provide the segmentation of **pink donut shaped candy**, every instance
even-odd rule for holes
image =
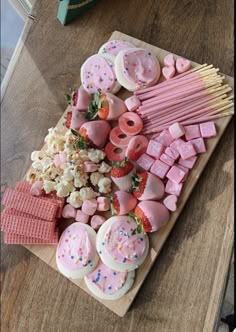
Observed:
[[[111,40],[102,45],[99,50],[98,53],[106,53],[111,54],[115,56],[117,56],[120,51],[129,48],[134,48],[135,46],[128,42],[120,40]]]
[[[137,135],[132,138],[129,143],[126,152],[126,158],[127,156],[129,160],[134,161],[138,160],[141,155],[146,151],[148,144],[148,140],[145,136],[141,135]]]
[[[118,122],[120,128],[122,132],[129,136],[137,135],[141,131],[143,127],[143,123],[141,118],[135,113],[129,112],[127,112],[121,115]]]
[[[126,147],[120,148],[119,148],[111,143],[112,142],[108,142],[105,148],[105,152],[108,159],[108,160],[112,161],[116,161],[120,162],[124,160],[126,151]]]
[[[122,147],[127,147],[129,143],[132,138],[132,136],[128,136],[122,132],[120,128],[118,126],[114,128],[113,128],[110,133],[110,139],[111,143],[117,147],[124,148]]]

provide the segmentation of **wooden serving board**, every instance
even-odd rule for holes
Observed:
[[[178,201],[178,208],[176,212],[172,213],[169,221],[166,226],[149,236],[150,242],[150,251],[143,265],[136,270],[136,276],[134,284],[130,291],[120,299],[111,301],[98,299],[88,290],[83,280],[70,280],[75,284],[92,296],[108,308],[121,317],[125,315],[138,292],[157,257],[163,245],[171,231],[200,176],[220,139],[232,117],[231,116],[230,116],[216,120],[217,132],[217,137],[210,139],[206,139],[207,152],[198,156],[198,159],[194,167],[189,174],[185,183]],[[110,40],[119,39],[130,42],[138,47],[150,49],[157,57],[163,67],[163,59],[169,52],[119,32],[116,31],[111,35]],[[55,256],[56,246],[38,246],[33,245],[29,246],[24,246],[29,250],[57,271]],[[123,99],[124,99],[131,95],[131,93],[122,88],[117,95]],[[63,129],[64,116],[68,110],[67,109],[57,124],[58,129]],[[233,78],[225,75],[225,80],[233,89]],[[199,64],[192,62],[192,66],[194,67]]]

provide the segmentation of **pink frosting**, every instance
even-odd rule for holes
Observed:
[[[112,223],[106,232],[105,237],[104,243],[105,249],[116,261],[120,263],[124,263],[135,262],[141,258],[145,250],[146,245],[146,241],[144,241],[144,234],[136,234],[132,235],[132,233],[137,227],[136,222],[128,220],[124,221],[117,220]]]
[[[57,257],[60,261],[63,266],[69,270],[78,270],[78,269],[86,266],[91,263],[95,255],[96,250],[94,242],[91,235],[87,231],[83,224],[77,223],[73,223],[67,228],[65,230],[62,234],[57,248]]]
[[[157,61],[152,54],[152,53],[147,50],[138,49],[138,50],[131,49],[127,49],[123,56],[122,66],[122,70],[126,78],[130,83],[135,84],[139,88],[143,88],[155,83],[158,78],[159,78],[160,74],[160,70],[157,65]]]
[[[115,84],[115,76],[112,62],[100,55],[94,55],[89,58],[83,65],[81,69],[81,75],[82,83],[84,87],[89,93],[104,92],[111,91]]]
[[[105,44],[102,50],[102,53],[107,53],[111,54],[115,56],[122,50],[131,47],[131,45],[124,41],[118,40],[114,40]]]
[[[87,279],[92,283],[105,294],[112,294],[122,288],[126,281],[128,273],[126,272],[121,272],[111,269],[104,264],[100,260],[95,270],[89,274],[87,275]]]

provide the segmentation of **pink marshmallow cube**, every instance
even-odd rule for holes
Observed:
[[[159,160],[156,160],[152,166],[150,170],[150,172],[162,179],[163,179],[170,168],[171,167]]]
[[[146,151],[147,154],[157,159],[159,159],[164,150],[164,145],[154,140],[150,140]]]
[[[181,165],[177,164],[175,165],[186,173],[185,174],[185,175],[181,182],[184,182],[186,180],[189,173],[189,169]]]
[[[141,104],[141,103],[137,96],[133,95],[135,96],[132,96],[126,99],[124,102],[126,106],[129,111],[135,111]]]
[[[213,121],[211,121],[209,122],[202,123],[200,124],[200,128],[201,136],[204,138],[208,138],[216,136],[217,132],[216,134],[216,129],[215,125]]]
[[[168,129],[164,129],[166,130],[163,130],[157,138],[155,138],[155,142],[156,141],[162,144],[166,147],[170,146],[170,145],[174,140],[174,139],[171,135]]]
[[[195,151],[193,144],[191,142],[187,142],[185,143],[180,145],[179,150],[180,155],[182,159],[187,159],[191,157],[196,155],[196,149]]]
[[[192,140],[192,139],[201,137],[199,125],[195,124],[197,125],[192,125],[186,126],[184,127],[185,131],[185,137],[187,141]]]
[[[97,210],[100,211],[108,211],[110,208],[110,203],[108,198],[106,197],[98,197],[97,200]]]
[[[168,180],[166,184],[165,191],[167,193],[173,195],[179,196],[183,186],[183,183],[180,183],[178,184],[170,180]]]
[[[165,150],[165,154],[171,157],[172,159],[177,160],[179,157],[179,152],[169,147],[168,146]]]
[[[79,222],[86,224],[88,223],[90,216],[87,214],[86,214],[79,209],[78,209],[76,213],[76,215],[75,219],[78,223]]]
[[[170,148],[173,150],[175,150],[175,152],[179,154],[179,147],[184,143],[186,142],[182,139],[180,138],[179,138],[175,140],[170,144]]]
[[[96,230],[98,230],[100,227],[105,221],[106,220],[105,217],[104,217],[100,215],[94,215],[93,217],[92,215],[91,222],[91,227]]]
[[[172,137],[175,139],[179,138],[185,134],[185,131],[183,126],[177,122],[177,123],[172,124],[169,128],[169,131]]]
[[[189,169],[192,169],[195,163],[196,163],[197,157],[198,156],[194,156],[192,157],[191,157],[187,159],[183,160],[185,159],[180,158],[178,162],[178,164],[185,167]]]
[[[151,157],[145,153],[144,154],[143,153],[137,161],[136,161],[138,165],[144,169],[144,170],[149,171],[155,160]]]
[[[77,210],[71,205],[70,204],[66,204],[63,208],[62,213],[62,217],[65,218],[75,218],[76,216],[76,214]]]
[[[169,156],[167,154],[163,153],[160,157],[160,160],[167,164],[167,165],[172,166],[173,166],[174,162],[174,159],[173,159]]]
[[[190,141],[194,147],[195,151],[198,153],[202,153],[206,152],[206,148],[205,146],[204,139],[200,137],[201,138],[197,138]]]
[[[82,212],[88,215],[93,216],[97,209],[97,200],[95,199],[88,199],[90,200],[85,200],[83,203],[82,208]]]
[[[174,165],[175,166],[172,166],[168,173],[166,175],[167,178],[172,181],[176,183],[178,183],[182,182],[182,181],[185,176],[185,172],[181,169],[178,167]]]
[[[90,161],[85,161],[83,167],[84,172],[90,172],[88,173],[96,172],[99,167],[100,166]]]

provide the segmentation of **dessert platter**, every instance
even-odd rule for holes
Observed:
[[[197,64],[181,57],[118,32],[114,32],[109,41],[103,44],[97,52],[84,61],[80,71],[80,83],[67,94],[68,107],[56,126],[49,129],[42,150],[31,153],[32,164],[24,179],[16,184],[14,189],[7,188],[2,199],[1,229],[4,233],[4,243],[9,244],[21,244],[37,256],[118,315],[124,316],[138,292],[199,178],[205,166],[233,115],[233,79],[220,73],[212,64]]]

